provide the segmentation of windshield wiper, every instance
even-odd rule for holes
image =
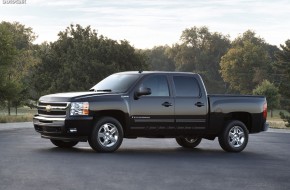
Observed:
[[[104,89],[100,90],[97,90],[97,92],[112,92],[112,90],[110,89]]]

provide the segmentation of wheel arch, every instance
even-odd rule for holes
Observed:
[[[250,113],[246,112],[234,112],[227,114],[225,117],[224,126],[225,126],[230,122],[234,120],[236,120],[244,123],[247,128],[249,132],[251,132],[252,126],[252,117]]]
[[[96,122],[101,118],[106,117],[110,117],[114,118],[119,121],[122,127],[122,128],[125,135],[127,127],[128,121],[125,119],[129,116],[125,116],[127,115],[122,111],[118,110],[105,110],[103,111],[99,111],[94,113],[94,121]]]

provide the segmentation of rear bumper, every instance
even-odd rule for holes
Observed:
[[[35,130],[40,133],[43,138],[53,139],[58,140],[69,140],[86,141],[88,136],[90,135],[92,130],[93,124],[93,117],[89,116],[67,117],[69,118],[46,117],[37,115],[33,118],[33,122]]]
[[[267,131],[269,128],[269,123],[265,122],[265,125],[264,123],[262,131]]]

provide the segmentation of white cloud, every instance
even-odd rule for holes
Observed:
[[[234,38],[248,29],[251,29],[255,31],[268,42],[277,45],[284,42],[289,37],[290,25],[288,25],[290,18],[290,4],[289,0],[278,0],[274,1],[270,0],[197,0],[193,1],[189,0],[125,0],[97,0],[93,1],[83,0],[27,0],[27,4],[20,7],[12,6],[0,6],[0,19],[11,21],[15,20],[32,27],[39,36],[37,42],[55,40],[57,39],[57,33],[63,30],[72,23],[76,23],[85,26],[90,25],[100,33],[110,38],[117,39],[127,39],[136,47],[140,48],[151,47],[162,44],[171,44],[177,42],[183,30],[190,27],[207,25],[212,32],[217,31],[225,34],[229,34]]]

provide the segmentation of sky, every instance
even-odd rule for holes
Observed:
[[[232,40],[247,30],[250,29],[256,32],[257,36],[264,38],[267,43],[278,46],[290,38],[290,0],[25,0],[17,0],[25,2],[25,4],[10,4],[12,0],[0,0],[0,21],[19,22],[27,27],[31,27],[38,37],[34,43],[51,42],[58,40],[57,34],[62,31],[71,24],[79,24],[84,27],[89,25],[99,34],[115,40],[127,40],[136,48],[145,49],[160,45],[171,45],[178,42],[182,33],[186,28],[207,26],[211,32],[218,32],[225,35],[229,35]]]

